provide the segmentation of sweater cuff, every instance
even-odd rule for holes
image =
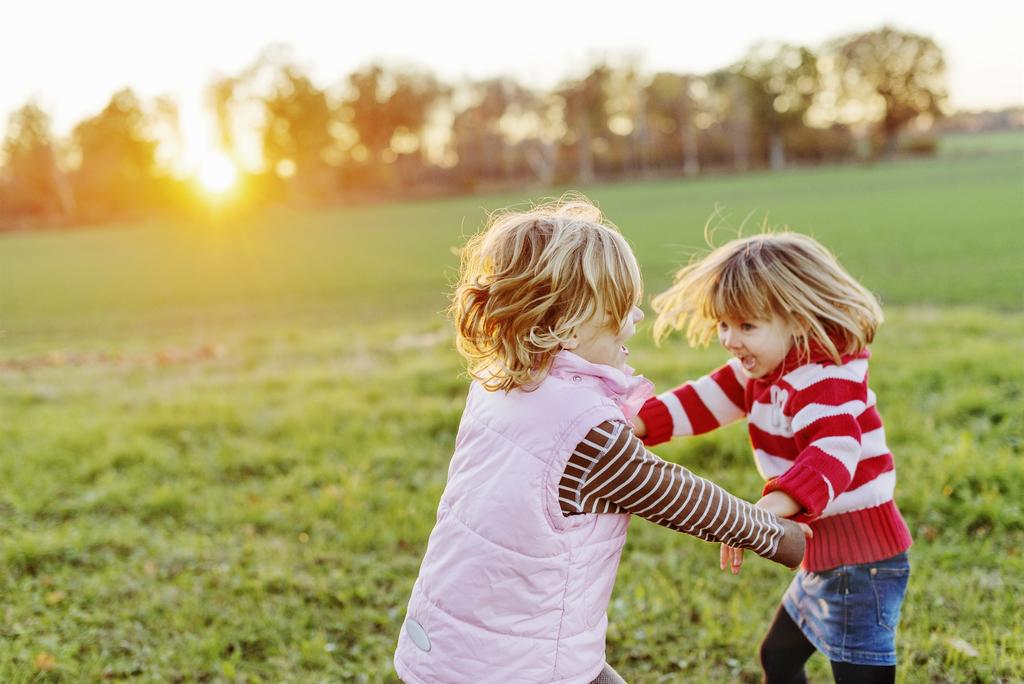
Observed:
[[[830,501],[829,494],[829,487],[823,475],[817,471],[803,464],[794,464],[791,468],[781,475],[766,482],[762,494],[765,495],[773,491],[781,491],[793,498],[805,510],[789,518],[800,522],[806,522],[818,518]]]
[[[783,534],[779,541],[775,553],[769,560],[777,562],[793,570],[800,565],[804,558],[806,547],[806,538],[802,529],[792,520],[781,518],[777,518],[783,529]]]
[[[661,400],[656,397],[650,397],[640,409],[638,416],[644,423],[646,430],[646,434],[642,439],[644,445],[651,446],[665,442],[671,438],[673,430],[673,422],[670,412]]]

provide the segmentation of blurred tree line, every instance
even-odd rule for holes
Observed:
[[[691,176],[710,170],[780,169],[790,165],[897,155],[901,133],[914,123],[924,128],[943,114],[947,93],[944,53],[931,38],[887,27],[834,39],[819,48],[779,43],[757,43],[739,62],[707,74],[644,73],[634,64],[597,63],[580,78],[568,78],[550,90],[531,89],[508,77],[451,85],[420,69],[369,64],[328,89],[317,86],[284,48],[270,48],[240,74],[215,78],[206,91],[221,152],[244,171],[234,202],[256,207],[271,204],[313,206],[350,201],[459,193],[519,185],[585,184],[600,179],[677,174]],[[77,124],[66,139],[55,138],[48,114],[32,101],[10,115],[0,153],[0,227],[79,223],[165,212],[200,212],[205,202],[193,179],[176,175],[168,158],[182,144],[176,104],[167,98],[143,102],[130,90],[122,90],[97,114]]]

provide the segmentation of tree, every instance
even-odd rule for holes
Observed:
[[[342,126],[338,107],[326,90],[318,87],[293,58],[289,47],[282,45],[272,45],[265,49],[254,62],[235,76],[218,76],[207,88],[207,99],[217,126],[219,148],[241,168],[263,169],[258,179],[263,183],[261,195],[266,199],[276,196],[294,202],[320,201],[331,198],[336,191],[343,147],[336,133]]]
[[[532,90],[518,85],[512,91],[512,98],[502,119],[508,123],[505,135],[506,142],[515,147],[532,176],[544,187],[549,187],[554,183],[559,163],[560,143],[566,132],[561,100],[550,92]]]
[[[583,183],[592,182],[595,176],[594,154],[595,140],[599,140],[607,144],[608,121],[606,88],[612,71],[606,64],[598,64],[582,79],[566,83],[556,92],[563,102],[565,123],[567,131],[566,140],[574,149],[578,167],[578,180]]]
[[[242,77],[218,76],[207,88],[206,95],[209,105],[213,111],[218,137],[218,143],[223,153],[237,160],[239,156],[237,136],[235,130],[242,84]]]
[[[832,59],[838,85],[840,104],[854,104],[853,109],[863,111],[872,99],[881,105],[875,137],[887,157],[896,151],[900,131],[911,121],[921,115],[940,116],[948,96],[945,58],[942,50],[931,38],[885,26],[877,30],[840,37],[829,44],[827,50]]]
[[[29,215],[45,219],[57,215],[66,216],[73,208],[73,200],[64,175],[57,162],[56,145],[51,133],[49,116],[34,102],[30,102],[10,115],[2,148],[4,164],[0,176],[0,211],[9,216]]]
[[[329,159],[335,142],[331,132],[331,127],[335,114],[325,91],[319,88],[295,66],[288,64],[279,69],[272,92],[262,99],[265,115],[262,133],[263,158],[267,167],[288,181],[293,200],[298,196],[320,200],[331,192],[332,188]]]
[[[804,126],[804,117],[821,85],[816,56],[809,48],[782,43],[761,43],[754,46],[735,69],[745,82],[752,121],[763,147],[767,149],[771,168],[778,169],[785,165],[785,135]]]
[[[177,102],[170,96],[164,95],[156,97],[152,102],[148,116],[147,134],[159,141],[156,150],[156,155],[158,166],[163,169],[173,169],[183,155],[185,147],[185,141],[182,133],[179,108]]]
[[[148,117],[136,95],[128,88],[114,94],[106,107],[98,114],[77,124],[72,133],[73,149],[77,158],[77,166],[72,175],[72,183],[76,198],[89,218],[153,208],[159,197],[159,173],[155,155],[158,143],[150,134]]]
[[[750,166],[751,113],[749,91],[745,79],[732,68],[717,70],[703,78],[709,91],[708,115],[718,126],[720,137],[728,141],[728,154],[731,158],[734,169],[738,171],[746,171]]]
[[[511,163],[509,143],[505,138],[501,123],[504,116],[518,97],[519,85],[501,78],[496,78],[471,84],[466,93],[474,102],[455,114],[452,124],[452,143],[457,156],[460,174],[472,184],[481,179],[509,176]]]
[[[700,168],[698,157],[698,139],[695,118],[699,108],[694,92],[698,81],[697,77],[666,72],[656,73],[646,88],[646,104],[648,148],[652,150],[659,160],[677,164],[681,162],[684,173],[689,176],[696,175]],[[677,154],[672,154],[671,150],[677,150]]]
[[[623,65],[610,70],[605,80],[603,91],[605,102],[608,150],[611,164],[627,173],[634,172],[647,173],[650,161],[648,139],[647,102],[646,83],[634,61],[628,61]]]
[[[417,138],[422,134],[433,107],[448,90],[432,74],[410,70],[386,70],[383,66],[374,64],[350,75],[348,80],[350,93],[343,104],[349,111],[348,121],[355,129],[370,161],[387,161],[390,155],[384,154],[389,150],[396,135]]]

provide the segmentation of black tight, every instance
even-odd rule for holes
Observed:
[[[762,668],[765,674],[764,683],[769,684],[806,684],[807,680],[804,671],[804,664],[816,649],[804,636],[798,627],[789,616],[785,609],[780,605],[769,629],[761,644],[760,653]]]
[[[807,680],[804,671],[804,665],[815,650],[781,605],[759,649],[765,684],[806,684]],[[873,666],[831,661],[832,671],[836,684],[892,684],[895,680],[895,666]]]

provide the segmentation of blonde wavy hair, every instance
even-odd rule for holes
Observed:
[[[448,311],[455,323],[457,349],[467,359],[469,374],[490,391],[529,388],[544,379],[553,358],[583,323],[604,314],[608,325],[616,329],[642,298],[642,282],[636,258],[622,234],[583,196],[568,196],[526,211],[505,210],[492,216],[486,229],[469,239],[461,253],[461,271]]]
[[[841,356],[858,353],[870,343],[884,318],[876,297],[852,277],[839,263],[833,254],[815,240],[805,235],[785,231],[763,233],[730,241],[679,270],[671,288],[653,298],[652,305],[658,315],[654,323],[654,337],[659,344],[673,329],[686,331],[687,339],[692,346],[706,346],[717,334],[717,324],[722,319],[753,320],[770,318],[772,314],[782,317],[796,329],[795,342],[807,357],[812,344],[820,346],[838,365]]]

